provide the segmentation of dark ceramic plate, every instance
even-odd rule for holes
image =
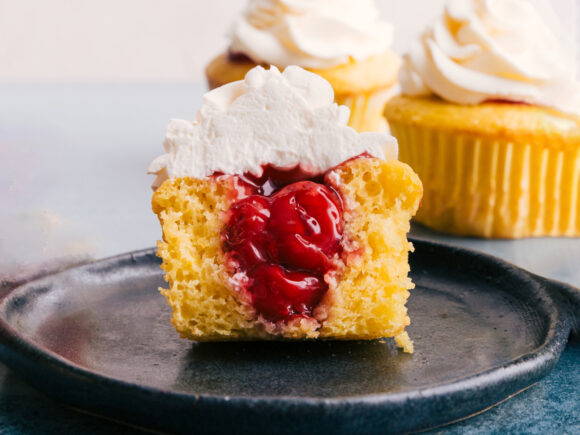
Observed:
[[[54,274],[20,286],[5,296],[0,306],[0,357],[6,364],[39,389],[76,408],[150,429],[170,432],[255,433],[368,433],[409,431],[437,426],[470,416],[500,402],[536,382],[555,365],[572,329],[577,328],[580,305],[578,290],[533,275],[494,258],[458,248],[415,240],[416,252],[411,256],[412,276],[417,286],[408,304],[413,325],[408,329],[416,344],[413,356],[398,351],[391,340],[366,342],[264,342],[200,344],[178,339],[169,321],[170,310],[156,288],[165,284],[153,249],[123,255]]]

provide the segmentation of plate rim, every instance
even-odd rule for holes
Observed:
[[[423,402],[458,396],[476,391],[492,391],[502,385],[522,384],[502,400],[524,389],[544,376],[555,366],[567,342],[571,327],[569,320],[542,280],[551,281],[533,274],[496,257],[465,248],[418,238],[409,238],[417,249],[429,248],[452,251],[454,255],[465,254],[501,267],[510,273],[533,282],[537,289],[554,308],[548,313],[549,319],[548,330],[542,342],[531,351],[506,363],[460,379],[433,386],[403,392],[391,393],[386,392],[338,397],[266,396],[229,396],[175,391],[131,382],[105,375],[75,363],[18,333],[4,317],[7,302],[33,285],[38,285],[62,274],[86,270],[128,260],[137,263],[147,257],[155,257],[156,248],[142,249],[91,262],[39,278],[18,286],[6,293],[0,300],[0,358],[13,370],[28,377],[37,370],[56,373],[65,379],[71,375],[83,383],[98,383],[106,388],[126,390],[131,396],[155,396],[165,400],[193,404],[199,407],[245,408],[249,410],[259,408],[270,412],[290,409],[302,413],[308,408],[323,406],[335,412],[355,406],[371,411],[376,408],[394,408],[404,405],[410,401]],[[470,415],[451,416],[433,425],[420,425],[409,430],[426,429],[469,417]],[[496,403],[495,401],[481,408],[482,412]],[[42,389],[37,383],[34,387]]]

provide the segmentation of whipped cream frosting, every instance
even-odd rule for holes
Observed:
[[[532,5],[524,0],[449,0],[443,15],[422,36],[413,46],[407,55],[399,77],[403,93],[409,95],[425,95],[433,93],[451,102],[462,104],[476,104],[489,100],[506,100],[550,107],[571,114],[580,114],[580,84],[576,79],[577,65],[573,56],[566,52]]]
[[[151,163],[149,172],[159,175],[153,186],[159,186],[166,178],[184,177],[205,178],[215,173],[234,174],[251,173],[260,177],[266,164],[281,168],[292,168],[298,166],[307,173],[316,176],[349,159],[365,152],[379,158],[397,158],[398,149],[396,140],[388,134],[366,132],[359,133],[347,125],[350,113],[348,107],[334,104],[334,93],[329,83],[321,77],[296,66],[288,67],[282,74],[275,66],[267,70],[258,66],[249,71],[244,80],[230,83],[205,94],[201,108],[198,112],[195,121],[171,120],[163,144],[166,152]]]
[[[390,47],[393,37],[393,26],[389,23],[379,20],[378,13],[373,0],[250,0],[245,12],[237,21],[234,26],[230,52],[243,53],[257,63],[272,64],[282,68],[291,65],[297,65],[307,68],[327,68],[348,62],[351,58],[361,60],[385,51]]]

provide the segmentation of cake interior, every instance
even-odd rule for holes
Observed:
[[[413,284],[408,276],[408,253],[412,246],[406,239],[410,219],[417,209],[422,192],[422,186],[416,174],[406,165],[398,161],[361,157],[346,162],[316,179],[304,180],[299,171],[285,172],[288,180],[265,176],[266,181],[219,174],[205,179],[181,178],[167,180],[153,195],[153,208],[160,218],[164,240],[158,244],[169,288],[162,290],[173,309],[172,322],[181,335],[199,341],[264,338],[277,339],[325,338],[342,339],[368,339],[393,336],[406,351],[412,351],[412,344],[404,329],[410,322],[405,305]],[[276,237],[263,236],[264,227],[275,228]],[[296,235],[302,237],[302,245],[296,248]],[[274,303],[268,303],[268,294],[274,295]],[[272,250],[272,240],[281,245]],[[270,222],[277,212],[282,217]],[[296,213],[306,213],[301,219]]]

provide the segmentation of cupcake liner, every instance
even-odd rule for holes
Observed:
[[[549,138],[538,138],[531,142],[519,142],[479,134],[437,130],[432,128],[420,128],[398,122],[390,122],[391,132],[399,140],[400,160],[409,164],[419,175],[423,182],[424,192],[422,205],[415,219],[422,224],[440,231],[460,235],[500,238],[519,238],[533,236],[580,236],[580,148],[570,149],[557,149],[549,146]]]
[[[384,107],[386,103],[393,94],[394,86],[387,88],[383,88],[370,93],[366,93],[347,95],[335,95],[335,102],[340,105],[345,105],[349,107],[351,111],[350,119],[348,124],[356,130],[360,132],[388,132],[388,125],[383,115]]]

